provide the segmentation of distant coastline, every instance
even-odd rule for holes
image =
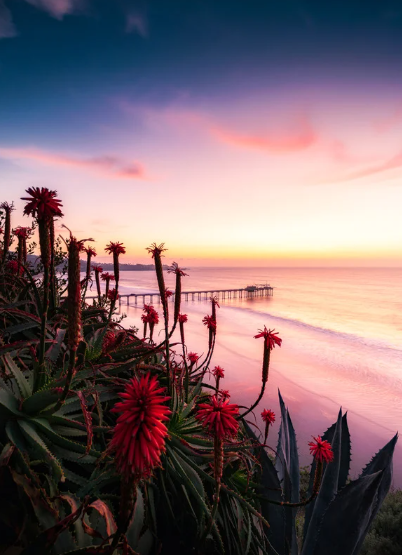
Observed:
[[[119,267],[121,271],[154,271],[155,269],[154,264],[140,264],[120,263]],[[113,263],[107,263],[99,262],[99,264],[96,260],[92,260],[92,265],[100,265],[104,271],[113,271],[114,267]],[[32,255],[28,255],[27,259],[31,264],[36,265],[40,259],[40,256]],[[81,260],[80,271],[85,273],[87,264],[86,260]],[[163,267],[164,271],[168,269],[168,265],[164,265]]]
[[[154,271],[155,267],[154,264],[134,264],[126,263],[128,264],[120,263],[119,266],[120,271]],[[105,271],[113,271],[114,268],[113,263],[104,263],[100,262],[99,264],[103,269]],[[81,260],[81,271],[86,271],[86,261]],[[165,264],[162,268],[166,269],[169,267]],[[92,264],[98,264],[95,260]]]

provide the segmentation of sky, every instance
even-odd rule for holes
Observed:
[[[108,260],[103,247],[110,241],[122,241],[128,249],[124,261],[143,263],[149,261],[145,248],[153,242],[167,244],[169,258],[200,266],[402,266],[402,5],[401,1],[285,0],[155,0],[151,2],[120,0],[0,0],[0,200],[15,202],[13,225],[28,225],[29,219],[22,216],[24,190],[34,185],[56,190],[63,203],[64,222],[78,238],[94,237],[100,261]]]

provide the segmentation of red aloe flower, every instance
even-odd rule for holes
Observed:
[[[212,316],[206,315],[203,319],[203,324],[207,326],[207,328],[213,331],[216,331],[216,327],[217,327],[216,321]]]
[[[182,344],[185,345],[184,322],[185,324],[188,320],[188,318],[187,314],[182,314],[178,313],[178,319],[180,331],[180,336]],[[177,296],[176,299],[177,301]]]
[[[27,239],[33,231],[31,227],[18,227],[13,230],[14,234],[18,237],[18,261],[20,265],[25,264],[27,256],[27,250],[26,241]]]
[[[112,274],[107,273],[109,272],[105,272],[101,274],[101,279],[104,281],[114,281],[115,279],[114,275]]]
[[[219,366],[215,366],[212,371],[212,374],[217,378],[224,378],[224,370],[223,368]]]
[[[188,353],[187,357],[192,366],[193,365],[200,359],[199,355],[193,352],[189,352],[191,353]]]
[[[46,188],[30,187],[25,191],[31,196],[20,199],[27,201],[24,211],[24,215],[31,215],[39,220],[48,219],[58,216],[62,218],[63,214],[60,209],[61,205],[61,201],[56,198],[57,193],[56,191],[52,191]]]
[[[171,266],[167,269],[168,273],[175,273],[176,275],[185,276],[189,276],[182,270],[181,270],[176,262],[173,262]],[[165,250],[164,248],[163,250]],[[150,250],[149,252],[151,252]]]
[[[152,258],[155,258],[155,256],[162,256],[162,252],[163,252],[169,249],[164,248],[164,243],[163,243],[158,246],[154,243],[150,245],[152,246],[146,248],[149,254],[152,254]]]
[[[174,293],[170,290],[166,289],[165,292],[165,299],[166,299],[170,298],[173,294]]]
[[[271,350],[275,347],[275,343],[276,344],[281,347],[282,339],[278,337],[277,336],[279,332],[275,332],[275,330],[268,330],[265,325],[263,330],[258,330],[259,332],[258,334],[254,336],[254,338],[258,338],[263,337],[266,339],[266,343],[267,347]]]
[[[114,289],[109,290],[107,296],[108,299],[114,302],[117,300],[118,300],[119,296],[117,291],[114,287]]]
[[[98,273],[99,274],[103,272],[103,268],[101,266],[97,265],[92,265],[92,270],[96,273],[94,274]]]
[[[230,398],[230,394],[228,390],[219,390],[218,394],[224,401]]]
[[[149,374],[138,379],[132,378],[124,393],[120,394],[123,400],[115,405],[111,412],[121,413],[117,420],[111,444],[112,448],[116,450],[116,464],[119,471],[127,478],[133,476],[135,480],[147,478],[155,467],[160,466],[160,456],[165,450],[165,439],[168,433],[166,426],[163,422],[168,420],[171,412],[164,403],[169,399],[164,393],[164,389],[159,387],[157,379]]]
[[[96,250],[92,247],[87,247],[83,250],[91,257],[96,257],[97,255],[97,254]]]
[[[316,437],[312,436],[314,441],[308,443],[310,448],[310,452],[314,457],[316,461],[329,463],[333,461],[334,457],[331,445],[327,440],[322,440],[320,436]]]
[[[275,421],[275,413],[270,410],[268,410],[264,409],[264,410],[261,414],[262,418],[265,423],[265,424],[264,445],[265,443],[266,445],[269,432],[269,428]]]
[[[118,289],[119,279],[119,254],[125,254],[126,250],[122,243],[116,242],[111,242],[106,246],[105,251],[113,255],[114,274],[116,283],[116,290]]]
[[[116,242],[111,242],[106,246],[105,251],[111,254],[116,255],[125,254],[126,250],[122,243]]]
[[[6,268],[9,273],[16,275],[20,275],[23,273],[23,269],[20,265],[17,260],[9,260],[6,265]]]
[[[14,234],[19,238],[25,239],[29,237],[29,236],[32,232],[32,228],[28,227],[20,227],[22,226],[15,228],[13,231]]]
[[[275,413],[270,410],[264,409],[264,410],[261,414],[261,416],[264,422],[269,424],[273,424],[275,421]]]
[[[228,400],[218,399],[215,395],[211,397],[211,404],[208,403],[200,404],[196,417],[202,424],[210,434],[219,439],[224,439],[237,434],[239,426],[236,416],[238,416],[239,412],[238,405],[234,404],[229,404]]]

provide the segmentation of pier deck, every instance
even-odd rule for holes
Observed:
[[[273,296],[273,287],[269,286],[264,286],[260,287],[257,287],[252,290],[245,288],[224,289],[218,290],[218,289],[195,291],[182,291],[181,295],[186,301],[191,300],[198,300],[207,299],[212,296],[215,296],[219,299],[241,298],[245,297],[246,298],[260,296]],[[152,303],[155,296],[157,302],[160,302],[160,294],[156,292],[149,292],[151,293],[131,294],[123,294],[119,295],[119,307],[122,303],[122,299],[126,299],[126,305],[130,306],[130,299],[134,299],[134,305],[138,305],[138,299],[141,299],[144,304],[149,297],[149,302]],[[175,297],[175,292],[172,293],[171,300],[173,301]]]

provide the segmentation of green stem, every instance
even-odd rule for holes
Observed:
[[[58,411],[64,403],[67,397],[75,371],[76,354],[77,350],[75,349],[70,349],[70,355],[68,371],[65,386],[60,398],[55,406],[54,412]]]
[[[35,378],[35,390],[39,389],[43,384],[43,379],[46,373],[45,366],[45,344],[46,336],[47,318],[49,306],[49,268],[46,266],[44,266],[43,289],[43,300],[41,318],[40,340],[39,347],[39,352],[37,372]]]

